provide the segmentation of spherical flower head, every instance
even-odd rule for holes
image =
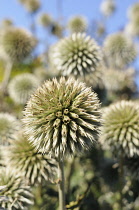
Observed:
[[[101,8],[100,9],[103,15],[108,16],[112,15],[116,8],[115,3],[113,0],[104,0],[101,5]]]
[[[28,12],[33,13],[37,12],[40,8],[40,1],[38,0],[27,0],[23,3],[25,7],[28,11]]]
[[[20,132],[10,146],[8,146],[6,151],[3,155],[7,162],[7,166],[8,164],[14,169],[16,169],[17,173],[20,174],[28,180],[29,184],[33,185],[42,181],[42,179],[48,180],[52,181],[55,172],[56,166],[56,161],[51,157],[46,154],[42,155],[42,154],[37,152],[35,148],[27,139],[23,134],[24,133]]]
[[[9,27],[13,26],[13,24],[12,20],[5,18],[7,19],[3,19],[1,22],[1,26],[2,28]]]
[[[29,190],[29,188],[21,178],[21,177],[16,174],[12,169],[1,167],[0,170],[0,186],[7,186],[1,191],[0,192],[0,196],[6,196],[4,197],[8,198],[3,201],[1,201],[1,207],[8,209],[24,209],[24,206],[27,204],[33,204],[32,200],[31,202],[32,196],[32,195]]]
[[[53,21],[51,25],[51,33],[59,38],[61,38],[63,33],[63,26],[61,25],[57,22]]]
[[[135,37],[139,37],[139,15],[138,17],[134,19],[135,20],[130,22],[126,25],[125,29],[125,33],[132,38],[133,37],[134,38]]]
[[[67,26],[70,32],[73,33],[85,32],[87,28],[87,19],[86,21],[85,17],[81,16],[77,15],[79,16],[75,16],[69,19],[68,24]]]
[[[2,113],[1,111],[0,116],[0,144],[4,145],[8,144],[9,140],[9,139],[13,139],[15,136],[17,132],[20,128],[20,123],[16,118],[16,117],[11,114],[7,113]]]
[[[119,33],[112,34],[108,36],[107,37],[104,42],[104,53],[107,58],[109,63],[114,66],[114,65],[117,67],[122,67],[129,64],[134,61],[137,56],[137,50],[135,45],[130,38],[126,36],[122,33],[119,32]]]
[[[89,73],[94,72],[100,62],[101,58],[101,53],[98,45],[97,44],[91,37],[81,33],[75,33],[70,36],[65,38],[64,38],[57,43],[56,48],[55,46],[53,57],[54,63],[58,70],[61,70],[64,76],[72,74],[75,75],[80,75],[82,76]]]
[[[33,50],[36,44],[36,41],[34,37],[27,31],[23,29],[11,27],[6,29],[0,34],[0,40],[1,54],[2,54],[9,60],[14,63],[15,62],[20,62],[28,56]]]
[[[23,121],[25,126],[25,132],[28,137],[29,141],[35,146],[38,151],[43,153],[48,152],[52,154],[63,156],[69,154],[73,154],[77,151],[81,152],[90,148],[96,140],[98,132],[98,126],[100,122],[99,102],[96,94],[90,90],[92,88],[87,88],[84,83],[80,83],[72,78],[66,79],[62,77],[59,82],[55,79],[48,81],[46,81],[42,87],[39,87],[35,94],[31,96],[30,100],[28,102],[24,112],[24,117]]]
[[[114,155],[118,156],[122,154],[128,157],[131,157],[136,154],[139,154],[139,109],[137,105],[134,102],[130,101],[126,101],[122,100],[122,101],[110,105],[109,107],[104,110],[104,113],[102,117],[103,121],[103,125],[101,130],[101,134],[100,141],[103,147],[103,145],[109,148],[114,154]]]
[[[8,88],[9,95],[13,100],[15,103],[20,104],[25,104],[31,95],[37,88],[39,85],[39,79],[38,81],[37,77],[30,73],[24,73],[19,75],[18,75],[13,78],[10,82]]]
[[[52,17],[48,14],[45,13],[41,14],[39,18],[39,22],[42,26],[47,27],[51,25],[52,23]]]
[[[128,10],[128,17],[131,18],[129,19],[134,21],[135,18],[136,20],[137,16],[139,19],[139,2],[137,2],[133,4]]]

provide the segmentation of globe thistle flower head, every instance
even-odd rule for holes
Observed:
[[[30,73],[25,73],[18,75],[13,78],[10,82],[8,88],[9,95],[13,100],[15,103],[20,104],[25,104],[31,95],[36,89],[39,85],[39,81],[36,76]]]
[[[28,0],[24,2],[23,3],[28,12],[33,13],[37,12],[39,10],[41,5],[40,6],[40,1],[38,0]]]
[[[1,201],[1,207],[8,209],[24,209],[24,206],[27,204],[33,204],[32,200],[31,202],[32,196],[32,195],[29,190],[29,187],[25,185],[24,181],[22,180],[20,176],[19,176],[12,170],[8,168],[1,167],[0,170],[0,186],[7,186],[0,192],[0,196],[5,196],[7,199],[3,201]]]
[[[104,53],[110,64],[110,65],[118,67],[124,66],[129,64],[134,61],[137,55],[137,51],[136,47],[132,41],[129,37],[125,36],[125,34],[119,32],[119,33],[112,34],[108,36],[107,37],[104,42]]]
[[[0,41],[1,51],[1,55],[3,52],[3,54],[6,58],[12,62],[20,62],[28,56],[33,50],[36,44],[36,41],[34,37],[27,31],[23,29],[11,27],[6,29],[0,34]]]
[[[87,27],[87,19],[86,21],[85,17],[81,16],[77,15],[79,16],[73,16],[73,17],[69,19],[67,26],[70,32],[73,33],[77,33],[81,32],[81,33],[86,31]]]
[[[129,19],[134,21],[135,18],[136,20],[137,16],[139,19],[139,2],[137,2],[133,4],[128,10],[128,17],[131,18]]]
[[[112,15],[116,8],[115,3],[113,0],[104,0],[101,5],[100,9],[103,15],[108,16]]]
[[[56,48],[55,46],[53,57],[54,63],[58,70],[61,70],[64,76],[72,74],[75,75],[80,75],[82,76],[89,73],[94,72],[100,62],[101,58],[101,53],[99,47],[95,41],[95,40],[85,34],[79,33],[75,33],[70,36],[65,38],[64,38],[57,43]]]
[[[28,137],[29,141],[35,146],[37,150],[43,153],[48,152],[52,154],[63,156],[69,154],[74,154],[76,150],[81,152],[81,151],[89,149],[96,140],[98,132],[98,126],[100,122],[100,118],[99,103],[97,96],[91,89],[86,87],[84,83],[80,82],[71,78],[67,80],[62,77],[59,82],[55,79],[45,82],[43,86],[38,89],[28,102],[24,112],[24,116],[23,120],[25,127],[25,132]]]
[[[20,123],[16,118],[16,117],[11,114],[7,113],[2,113],[1,111],[0,116],[0,144],[5,145],[7,145],[9,141],[9,139],[14,139],[15,136],[17,132],[20,128]]]
[[[63,26],[61,25],[57,22],[53,21],[51,25],[51,33],[59,38],[61,38],[63,33]]]
[[[1,26],[2,28],[9,27],[13,26],[13,24],[12,20],[5,18],[7,19],[3,19],[1,22]]]
[[[5,162],[8,160],[7,165],[9,164],[13,169],[16,169],[17,173],[20,174],[28,180],[29,184],[33,185],[42,181],[42,179],[52,181],[55,173],[56,165],[56,161],[51,157],[45,154],[43,156],[42,154],[37,152],[35,148],[28,140],[23,134],[21,131],[9,147],[8,146],[6,152],[4,152],[3,156],[5,160]]]
[[[46,27],[51,26],[52,22],[52,17],[48,14],[44,13],[40,15],[39,19],[39,23],[44,27]]]
[[[104,113],[102,117],[103,121],[103,125],[101,131],[101,135],[100,140],[101,144],[109,148],[114,154],[116,156],[123,154],[124,156],[131,157],[136,154],[139,154],[139,112],[138,107],[134,102],[130,101],[126,101],[122,100],[122,101],[112,104],[107,108],[106,108]]]

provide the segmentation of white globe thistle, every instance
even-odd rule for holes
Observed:
[[[65,38],[64,38],[57,43],[53,50],[53,61],[57,69],[62,71],[63,76],[72,74],[77,75],[84,75],[92,72],[95,71],[101,59],[101,54],[100,49],[95,40],[83,33],[75,33],[70,36]]]
[[[116,8],[114,0],[104,0],[101,5],[100,9],[103,15],[108,16],[112,15],[112,14],[115,10]]]
[[[74,16],[69,19],[68,22],[67,26],[70,32],[72,33],[85,32],[87,28],[87,22],[86,18],[80,15],[76,16]]]
[[[139,106],[133,102],[131,101],[127,101],[123,100],[113,104],[103,110],[103,114],[102,117],[103,123],[101,128],[101,132],[100,141],[102,145],[104,148],[106,147],[110,149],[114,155],[118,157],[119,155],[123,154],[123,156],[132,157],[135,155],[139,155]]]
[[[126,33],[132,37],[139,37],[139,15],[138,17],[134,19],[134,21],[129,22],[126,27],[125,30]]]
[[[14,139],[16,134],[17,134],[17,132],[20,128],[20,124],[19,120],[15,119],[17,118],[11,114],[7,113],[2,113],[1,111],[0,116],[0,144],[7,145],[9,141],[9,139]]]
[[[129,7],[128,11],[128,15],[129,19],[134,21],[135,18],[136,20],[137,16],[139,19],[139,2],[134,3],[131,7]]]
[[[123,33],[119,32],[117,33],[116,33],[108,35],[104,41],[104,48],[103,46],[104,55],[106,58],[106,59],[110,66],[116,67],[119,68],[124,68],[122,67],[128,65],[136,59],[137,55],[137,50],[136,46],[131,39]]]
[[[0,57],[1,57],[7,61],[7,60],[11,62],[11,63],[20,62],[28,56],[30,55],[36,45],[36,41],[34,37],[26,30],[20,28],[10,27],[9,27],[4,30],[0,31]]]
[[[39,85],[40,82],[36,76],[30,73],[24,73],[16,76],[10,81],[8,88],[9,95],[15,103],[20,104],[25,104],[31,95],[36,89]]]

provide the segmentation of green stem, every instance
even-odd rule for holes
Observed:
[[[59,202],[59,210],[66,210],[65,205],[65,185],[64,181],[65,183],[64,176],[64,166],[63,159],[60,158],[60,154],[59,156],[58,163],[58,180],[59,178],[58,186]]]
[[[120,200],[120,210],[124,209],[123,208],[123,193],[122,190],[123,192],[124,182],[124,174],[123,159],[123,154],[121,154],[119,161],[119,186]]]

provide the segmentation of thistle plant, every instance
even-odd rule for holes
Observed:
[[[0,55],[4,60],[6,64],[5,72],[2,84],[2,89],[5,89],[7,86],[12,68],[13,64],[17,62],[20,62],[26,58],[33,50],[36,44],[36,41],[34,37],[27,31],[23,29],[13,27],[9,27],[7,28],[1,32],[0,37],[0,49],[1,47]]]
[[[128,10],[128,15],[129,19],[134,21],[135,18],[136,20],[137,16],[139,19],[139,3],[137,2],[133,4]]]
[[[30,73],[25,73],[18,75],[13,78],[10,82],[8,86],[8,89],[9,95],[15,103],[19,104],[23,104],[24,105],[27,101],[31,95],[36,89],[39,85],[39,81],[36,76]]]
[[[39,23],[44,27],[52,26],[51,25],[53,21],[52,18],[49,14],[45,13],[44,13],[40,15],[39,19]]]
[[[60,210],[65,210],[65,200],[63,159],[67,154],[73,155],[76,151],[80,152],[84,150],[88,150],[96,141],[96,139],[98,132],[98,127],[100,123],[100,119],[99,102],[97,96],[91,89],[86,87],[84,83],[80,83],[72,78],[66,79],[62,77],[58,82],[55,78],[51,81],[46,81],[43,86],[38,88],[35,94],[31,96],[30,100],[28,102],[24,112],[24,117],[23,121],[25,126],[25,132],[27,136],[29,141],[35,146],[37,151],[43,153],[47,152],[57,157],[58,161],[59,187]]]
[[[72,74],[78,76],[76,75],[80,75],[82,76],[89,73],[94,72],[100,62],[101,58],[101,53],[99,47],[95,41],[95,40],[85,34],[79,33],[75,33],[70,36],[65,38],[64,38],[57,43],[56,48],[55,46],[53,57],[54,63],[58,70],[61,70],[63,75],[68,75]]]
[[[14,139],[15,136],[20,127],[20,123],[19,120],[15,119],[17,118],[11,114],[7,113],[2,113],[1,111],[0,116],[0,144],[5,145],[7,145],[9,143],[9,139]]]
[[[86,31],[87,27],[87,19],[86,21],[85,17],[78,15],[79,16],[74,16],[69,19],[67,26],[70,32],[73,33],[77,33],[81,32],[81,33]]]
[[[0,186],[7,186],[1,191],[0,192],[0,196],[3,196],[7,198],[7,199],[1,201],[1,207],[5,208],[9,210],[15,209],[16,210],[20,209],[24,209],[24,206],[27,205],[33,204],[32,200],[31,202],[32,196],[32,195],[30,191],[29,192],[29,188],[25,183],[20,176],[18,176],[12,169],[12,171],[8,168],[1,167],[0,170]]]
[[[112,15],[116,8],[114,0],[104,0],[101,5],[101,8],[100,9],[103,15],[107,17],[108,16]]]
[[[54,159],[46,154],[42,155],[42,154],[37,152],[35,148],[27,139],[23,134],[22,132],[19,132],[15,139],[9,147],[5,148],[5,150],[3,156],[5,160],[5,163],[7,160],[7,165],[8,165],[17,171],[17,173],[22,175],[27,181],[28,179],[29,184],[33,185],[42,181],[42,179],[52,181],[55,173],[56,163],[55,159]]]
[[[139,134],[138,130],[139,120],[139,116],[138,105],[131,101],[126,101],[122,100],[122,101],[112,104],[107,108],[106,108],[104,113],[102,117],[103,119],[103,125],[101,131],[101,136],[100,138],[102,145],[106,145],[117,157],[121,155],[121,154],[124,156],[131,157],[137,154],[138,156],[139,152]]]
[[[108,62],[110,65],[118,68],[122,68],[127,65],[134,61],[136,59],[137,55],[137,51],[136,47],[132,41],[129,37],[125,36],[125,34],[118,32],[119,33],[112,34],[108,36],[107,37],[104,42],[104,53]]]

